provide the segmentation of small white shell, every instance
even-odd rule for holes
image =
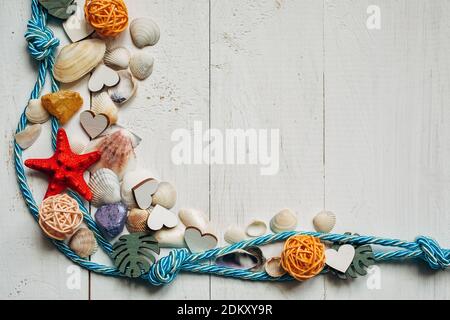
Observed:
[[[137,169],[126,173],[123,178],[120,191],[122,202],[129,208],[134,208],[138,207],[134,197],[132,188],[144,180],[150,178],[155,179],[154,175],[150,171],[141,169]]]
[[[144,80],[151,75],[153,71],[154,59],[151,55],[145,52],[141,51],[133,54],[129,63],[130,70],[134,77],[140,80]]]
[[[286,231],[290,231],[294,230],[297,226],[297,217],[295,213],[291,210],[289,209],[283,209],[272,218],[270,222],[270,226],[271,230],[275,233],[278,233]]]
[[[272,277],[277,278],[282,276],[286,274],[286,270],[283,269],[281,265],[281,258],[279,257],[272,257],[267,260],[264,266],[266,273],[268,274]]]
[[[117,122],[118,116],[118,109],[117,107],[110,97],[105,91],[101,93],[93,96],[92,101],[92,106],[91,111],[92,111],[97,114],[102,113],[106,115],[108,117],[110,124],[114,124]]]
[[[247,225],[246,230],[246,234],[251,237],[257,237],[263,235],[267,230],[267,226],[265,222],[261,220],[253,220]]]
[[[131,55],[128,49],[127,49],[123,47],[119,47],[114,49],[109,51],[110,50],[107,51],[104,57],[104,63],[108,66],[117,69],[127,69],[129,65]]]
[[[80,138],[74,135],[72,135],[69,139],[71,151],[74,153],[78,154],[82,154],[84,149],[85,149],[86,145]]]
[[[94,235],[92,231],[86,228],[79,228],[74,234],[69,241],[69,247],[77,254],[82,258],[86,258],[92,255],[96,251],[98,247],[97,242]]]
[[[129,211],[126,224],[127,228],[127,229],[130,233],[141,232],[145,232],[149,231],[148,227],[147,226],[147,222],[149,215],[150,214],[148,210],[142,210],[138,208],[133,208],[133,209]]]
[[[158,241],[158,245],[162,248],[182,248],[187,246],[184,240],[185,227],[182,223],[178,223],[176,227],[168,229],[169,228],[164,228],[155,232],[154,235],[155,239]]]
[[[336,217],[334,213],[330,211],[321,211],[314,217],[313,222],[314,228],[319,232],[327,233],[331,231],[335,225],[336,221]]]
[[[92,192],[92,203],[95,207],[99,207],[105,204],[110,204],[120,202],[121,198],[120,193],[120,184],[118,176],[111,170],[106,168],[101,168],[96,171],[92,176],[89,182],[89,187]]]
[[[118,85],[114,87],[108,89],[108,93],[113,102],[120,104],[124,103],[134,96],[138,88],[138,84],[136,80],[131,73],[127,70],[119,70],[118,72],[120,79],[120,81]]]
[[[39,124],[34,124],[29,126],[28,126],[23,130],[15,135],[15,140],[18,145],[23,149],[26,149],[30,147],[38,138],[41,132],[41,125]]]
[[[208,217],[201,211],[196,209],[188,208],[183,208],[185,209],[180,209],[179,214],[179,218],[182,223],[186,226],[192,226],[197,228],[203,232],[206,232],[208,228],[209,224]]]
[[[137,18],[132,21],[130,25],[130,32],[132,39],[134,43],[138,48],[142,48],[146,46],[153,46],[159,41],[160,37],[160,30],[157,24],[152,20],[148,18]]]
[[[174,186],[167,182],[161,182],[158,186],[158,188],[155,194],[153,194],[152,199],[152,205],[155,206],[159,204],[160,205],[168,209],[171,209],[175,205],[177,197],[176,188],[175,190]]]
[[[50,116],[50,114],[43,107],[41,101],[41,99],[31,99],[29,102],[25,113],[27,118],[29,122],[36,124],[40,124],[44,123],[49,120]]]
[[[245,231],[241,228],[237,226],[231,226],[225,231],[224,235],[224,239],[227,243],[232,244],[239,242],[243,240],[247,239],[247,237]]]

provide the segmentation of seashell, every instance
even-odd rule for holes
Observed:
[[[224,235],[224,239],[227,243],[232,244],[239,242],[243,240],[247,239],[247,237],[245,231],[241,228],[237,226],[231,226],[225,231]]]
[[[131,22],[130,27],[130,32],[133,42],[138,48],[142,48],[146,46],[153,46],[159,41],[160,37],[160,30],[157,24],[152,20],[148,18],[136,18]]]
[[[209,222],[208,218],[202,211],[195,209],[189,208],[185,208],[187,209],[180,209],[178,214],[180,221],[187,227],[191,227],[189,226],[195,227],[202,231],[202,232],[206,232],[209,226]]]
[[[133,148],[135,148],[139,145],[142,140],[142,139],[133,132],[128,129],[117,124],[111,126],[100,135],[99,137],[101,137],[109,135],[119,130],[126,130],[132,141]]]
[[[321,211],[314,217],[313,222],[314,228],[319,232],[327,233],[331,231],[335,225],[336,221],[336,217],[334,213],[330,211]]]
[[[134,170],[136,166],[136,157],[133,146],[133,142],[134,136],[127,130],[123,128],[119,129],[99,138],[92,140],[86,147],[83,153],[87,153],[96,150],[101,151],[101,158],[97,163],[89,168],[90,172],[93,173],[101,168],[108,168],[115,172],[119,178],[120,181],[126,172]]]
[[[134,208],[129,211],[127,220],[126,225],[127,228],[130,233],[141,232],[148,232],[149,230],[147,226],[147,220],[149,216],[149,211],[147,210],[142,210],[138,208]]]
[[[144,80],[151,75],[153,71],[154,59],[151,55],[145,52],[141,51],[134,54],[131,58],[129,64],[130,70],[134,77],[140,80]]]
[[[104,114],[108,117],[110,124],[114,124],[117,122],[118,116],[118,109],[117,107],[110,97],[105,91],[101,93],[93,96],[92,101],[92,106],[91,111],[95,112],[97,114],[103,113]]]
[[[136,79],[133,76],[128,70],[119,70],[118,72],[120,80],[119,84],[116,86],[108,89],[108,93],[110,97],[115,103],[122,104],[124,103],[134,96],[137,90],[138,86]]]
[[[184,238],[185,231],[186,227],[182,223],[178,223],[174,228],[164,228],[154,233],[153,235],[158,242],[159,246],[162,248],[182,248],[186,247],[186,244]]]
[[[42,106],[41,99],[31,99],[29,102],[25,113],[27,118],[29,122],[36,124],[40,124],[44,123],[49,120],[50,116],[50,115],[44,107]]]
[[[15,140],[18,145],[23,149],[26,149],[30,147],[36,141],[39,136],[41,132],[41,125],[39,124],[34,124],[29,126],[28,126],[23,130],[22,131],[15,134]]]
[[[260,248],[256,247],[250,247],[245,250],[243,249],[238,249],[226,254],[219,256],[215,259],[215,264],[217,265],[235,269],[247,270],[252,271],[256,271],[260,270],[265,263],[265,259],[262,252]]]
[[[83,142],[77,139],[77,140],[72,141],[72,139],[70,143],[71,151],[76,154],[82,154],[82,153],[86,146]]]
[[[106,50],[106,46],[104,42],[98,39],[88,39],[65,46],[61,51],[56,59],[56,62],[54,68],[54,75],[56,80],[65,83],[70,83],[82,78],[85,75],[95,68],[102,60]]]
[[[295,213],[291,210],[289,209],[283,209],[272,218],[270,222],[270,226],[271,230],[275,233],[278,233],[286,231],[290,231],[294,230],[297,226],[297,217]]]
[[[161,182],[158,186],[158,188],[156,192],[152,195],[152,204],[153,206],[160,205],[168,209],[169,209],[173,208],[176,202],[177,196],[176,190],[175,189],[173,185],[168,182]]]
[[[254,220],[250,222],[246,228],[246,234],[251,237],[257,237],[263,235],[267,230],[267,226],[265,222],[261,220]]]
[[[101,168],[96,171],[91,177],[89,181],[89,187],[92,192],[92,199],[91,203],[96,207],[99,207],[105,204],[110,204],[122,201],[121,200],[120,189],[120,184],[118,176],[111,170],[106,168]]]
[[[141,169],[138,169],[127,172],[124,176],[121,186],[121,194],[122,202],[129,208],[134,208],[138,207],[133,194],[133,188],[141,182],[145,180],[150,178],[154,179],[154,175],[150,171]]]
[[[94,235],[92,231],[86,228],[79,228],[71,238],[68,243],[70,248],[79,256],[83,258],[87,258],[96,252],[98,245]]]
[[[282,276],[286,274],[286,270],[283,269],[281,265],[281,258],[279,257],[272,257],[267,260],[264,266],[266,273],[272,277],[277,278]]]
[[[123,47],[119,47],[112,50],[108,50],[105,54],[104,59],[104,63],[108,66],[117,69],[127,69],[129,65],[131,55],[128,49],[127,49]]]

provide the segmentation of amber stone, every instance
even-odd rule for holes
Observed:
[[[61,90],[57,92],[44,95],[41,99],[42,105],[49,113],[56,117],[61,125],[63,125],[69,121],[76,112],[80,109],[83,104],[83,100],[79,93],[74,91],[66,90]]]

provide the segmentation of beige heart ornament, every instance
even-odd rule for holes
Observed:
[[[338,251],[331,249],[327,249],[325,252],[326,261],[325,262],[328,266],[340,272],[345,273],[351,264],[355,255],[355,248],[351,245],[345,244],[339,247]]]
[[[103,64],[100,64],[93,72],[90,79],[88,83],[88,87],[91,92],[97,92],[103,89],[103,86],[112,87],[118,84],[120,80],[120,78],[117,72]]]
[[[178,223],[178,218],[174,213],[159,205],[156,205],[151,211],[147,221],[147,224],[150,230],[156,231],[161,229],[164,227],[170,228],[174,228]]]
[[[96,114],[89,110],[85,110],[80,115],[80,123],[82,127],[89,136],[92,139],[96,138],[108,128],[109,124],[109,118],[104,114]]]
[[[157,180],[150,178],[144,180],[132,188],[133,196],[139,208],[144,210],[149,208],[152,203],[152,196],[157,190],[159,184]]]
[[[185,233],[184,237],[186,244],[192,253],[200,252],[212,249],[217,246],[218,240],[216,236],[212,234],[208,233],[202,233],[200,229],[190,226],[185,229]]]
[[[66,21],[63,22],[63,28],[69,38],[73,42],[77,42],[84,39],[88,37],[96,31],[87,21],[86,22],[83,7],[83,5],[80,0],[79,3],[71,5],[71,7],[75,7],[75,13],[69,17]]]

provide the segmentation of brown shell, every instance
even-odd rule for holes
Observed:
[[[130,233],[141,232],[148,232],[149,230],[147,226],[147,220],[149,216],[149,211],[145,210],[142,210],[138,208],[133,208],[135,209],[130,210],[128,216],[126,224],[127,228]]]
[[[97,242],[94,235],[92,231],[86,228],[81,228],[76,231],[69,241],[69,247],[77,254],[82,258],[86,258],[92,255],[96,251],[98,247]]]

